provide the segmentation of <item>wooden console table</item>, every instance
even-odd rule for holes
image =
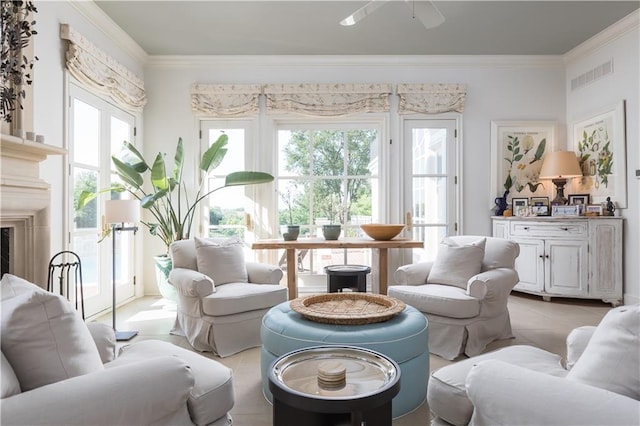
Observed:
[[[388,259],[388,254],[387,250],[390,248],[423,248],[424,242],[404,238],[394,239],[386,241],[379,241],[366,238],[342,238],[338,240],[327,240],[320,238],[301,238],[295,241],[285,241],[281,239],[260,240],[252,244],[252,249],[286,249],[287,283],[290,301],[297,298],[297,283],[296,274],[297,268],[295,251],[298,249],[331,249],[335,248],[344,249],[367,248],[376,249],[378,253],[379,293],[386,295],[387,291]]]

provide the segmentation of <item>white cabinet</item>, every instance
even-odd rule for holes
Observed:
[[[569,297],[601,299],[616,306],[622,302],[622,233],[623,219],[619,217],[559,218],[514,218],[493,217],[493,236],[512,240],[520,244],[520,254],[516,261],[516,266],[520,279],[514,290],[540,295],[547,301],[552,297]]]

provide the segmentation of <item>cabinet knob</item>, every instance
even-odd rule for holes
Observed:
[[[568,231],[570,229],[567,227],[562,227],[561,229],[565,231]]]
[[[544,256],[546,257],[544,258],[547,258],[548,260],[549,256],[548,254]]]
[[[524,227],[523,229],[528,231],[530,228],[528,227]]]
[[[543,259],[544,257],[544,255],[539,255],[539,258]]]

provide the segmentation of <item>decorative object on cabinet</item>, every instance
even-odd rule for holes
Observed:
[[[578,186],[577,191],[591,194],[594,203],[603,202],[608,195],[617,199],[619,208],[627,208],[627,197],[625,139],[625,104],[624,100],[602,110],[598,113],[590,116],[573,124],[573,149],[576,153],[583,175]]]
[[[568,197],[568,204],[573,205],[585,205],[589,204],[590,199],[590,195],[588,194],[570,194]]]
[[[614,216],[614,212],[616,208],[610,197],[607,197],[606,200],[606,208],[604,214],[606,216]]]
[[[564,196],[564,188],[568,179],[583,176],[577,160],[575,153],[571,151],[555,151],[546,155],[539,174],[540,179],[551,179],[556,187],[556,197],[553,199],[552,204],[559,205],[567,204],[567,200]]]
[[[529,203],[531,207],[531,211],[533,215],[540,216],[549,216],[551,213],[549,206],[549,197],[531,197]]]
[[[506,190],[511,191],[512,195],[527,197],[538,195],[550,195],[550,188],[539,181],[539,175],[542,164],[542,159],[545,154],[554,150],[557,130],[556,122],[520,121],[491,121],[491,171],[492,193],[499,194]]]
[[[603,215],[603,206],[600,204],[589,204],[585,206],[585,215],[587,215],[598,216]]]
[[[527,198],[512,198],[512,211],[515,216],[525,216],[529,203],[529,199]]]
[[[622,260],[623,256],[623,217],[603,217],[553,218],[513,218],[493,217],[493,236],[512,240],[520,244],[520,255],[515,262],[520,281],[513,290],[542,296],[547,302],[553,297],[566,297],[592,299],[600,299],[615,306],[622,302],[623,292]]]
[[[495,215],[498,216],[502,216],[504,212],[508,207],[508,198],[509,190],[505,190],[503,197],[499,197],[495,198],[494,203],[496,204],[495,209]]]
[[[552,205],[552,216],[561,217],[576,217],[582,215],[582,205]]]

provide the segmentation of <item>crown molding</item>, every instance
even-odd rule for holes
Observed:
[[[126,53],[134,59],[144,64],[148,61],[149,55],[120,27],[101,9],[93,1],[71,0],[66,0],[72,7],[92,23]]]
[[[450,55],[394,55],[364,56],[340,55],[190,55],[148,56],[147,66],[158,68],[178,68],[201,67],[231,68],[241,66],[249,66],[263,68],[327,67],[335,67],[346,66],[353,67],[362,66],[382,68],[397,67],[422,68],[461,68],[466,67],[485,68],[562,67],[564,63],[561,55],[466,55],[462,56]]]
[[[584,57],[624,36],[630,32],[638,29],[640,25],[640,10],[636,10],[620,20],[589,39],[563,55],[563,59],[565,63],[569,63]]]

